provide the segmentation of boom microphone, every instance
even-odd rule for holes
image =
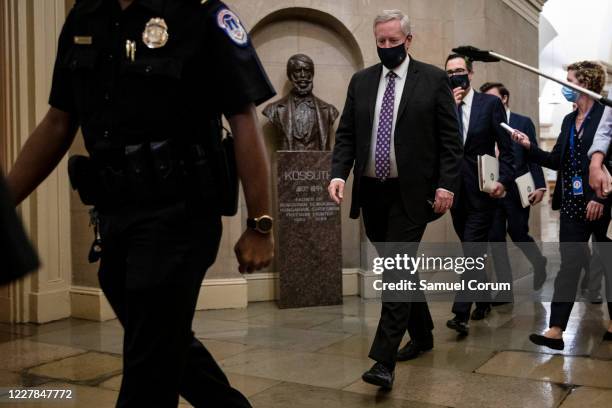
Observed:
[[[587,95],[598,102],[609,107],[612,107],[612,100],[594,92],[564,80],[556,78],[542,72],[535,68],[497,53],[492,51],[482,50],[473,46],[468,45],[454,48],[451,50],[456,53],[464,56],[474,61],[489,62],[498,62],[503,60],[524,70],[531,72],[548,79]]]

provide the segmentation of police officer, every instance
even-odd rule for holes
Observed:
[[[123,378],[117,407],[176,407],[180,394],[195,407],[249,407],[248,401],[229,382],[208,351],[193,335],[191,325],[199,290],[206,270],[215,260],[221,233],[219,196],[226,192],[219,188],[217,125],[222,114],[226,117],[235,136],[235,157],[248,209],[248,227],[235,246],[241,272],[250,272],[268,265],[274,252],[271,234],[269,166],[254,107],[275,94],[238,16],[218,0],[79,0],[69,14],[59,40],[48,113],[29,138],[7,180],[17,202],[21,201],[52,171],[71,144],[80,126],[89,155],[71,169],[71,180],[85,202],[96,204],[98,231],[91,254],[102,254],[99,275],[100,285],[125,329]]]

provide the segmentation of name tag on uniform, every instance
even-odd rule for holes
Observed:
[[[572,191],[574,196],[578,196],[583,195],[583,184],[582,177],[580,176],[574,176],[572,179]]]
[[[81,45],[91,45],[92,43],[92,37],[90,36],[74,36],[74,44]]]

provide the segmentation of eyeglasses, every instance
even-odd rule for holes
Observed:
[[[447,70],[446,73],[450,76],[459,74],[462,75],[462,74],[466,74],[469,72],[465,69],[463,68],[458,68],[451,70]]]

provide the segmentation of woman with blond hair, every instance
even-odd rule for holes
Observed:
[[[606,246],[610,241],[605,234],[610,220],[610,205],[607,199],[598,198],[589,185],[589,159],[587,154],[604,111],[604,107],[585,95],[564,86],[563,91],[564,98],[577,105],[577,109],[564,118],[560,134],[552,152],[546,152],[531,144],[527,136],[518,130],[514,132],[513,139],[527,149],[530,158],[533,162],[558,171],[557,180],[552,202],[552,210],[560,210],[560,230],[559,234],[561,263],[560,270],[556,278],[549,323],[549,329],[542,334],[532,334],[529,339],[536,344],[558,350],[564,349],[563,333],[566,329],[575,299],[581,271],[589,262],[590,254],[588,243],[591,236],[595,236],[594,245]],[[569,65],[568,70],[567,81],[598,93],[602,91],[605,81],[605,72],[602,66],[597,63],[589,61],[582,61]],[[607,251],[602,247],[599,252],[605,256],[604,263],[608,269],[612,266]],[[612,335],[612,323],[609,330],[603,338],[609,340]],[[612,304],[608,298],[608,308],[612,317]],[[606,278],[609,287],[609,272],[606,270]]]

